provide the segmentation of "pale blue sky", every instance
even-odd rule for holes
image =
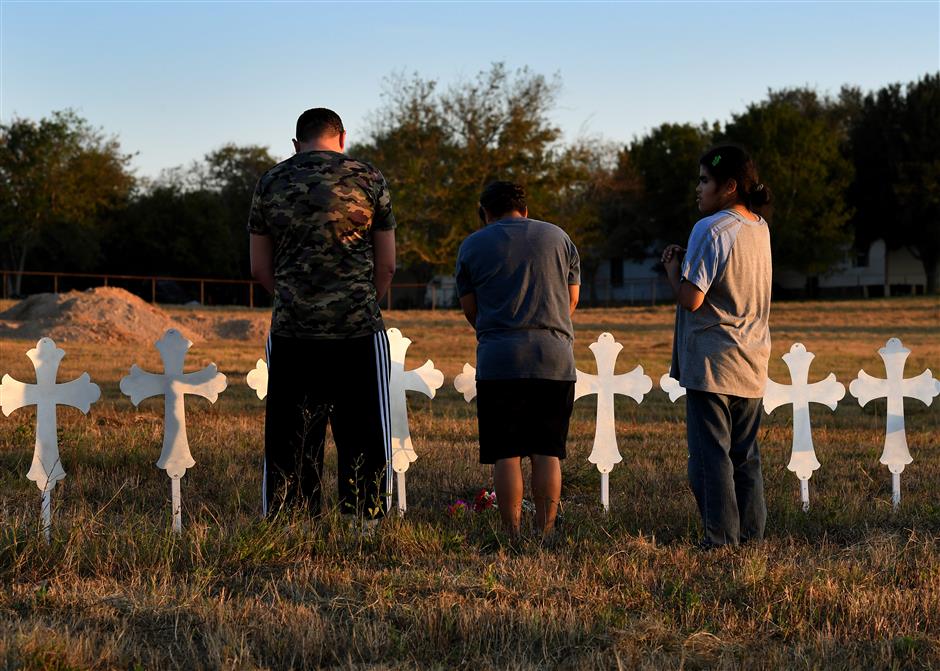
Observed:
[[[276,156],[287,157],[297,113],[311,106],[329,106],[341,114],[354,142],[365,132],[368,115],[380,106],[384,78],[396,71],[414,72],[447,83],[472,76],[495,60],[562,78],[563,88],[555,118],[569,139],[585,134],[623,143],[663,122],[724,120],[773,88],[807,84],[834,94],[845,82],[870,90],[894,81],[909,81],[940,68],[940,1],[726,3],[704,2],[508,3],[118,2],[0,2],[0,119],[7,123],[13,116],[36,118],[69,106],[109,133],[117,135],[125,151],[139,153],[134,162],[140,175],[156,175],[160,169],[185,164],[228,141],[268,145]]]

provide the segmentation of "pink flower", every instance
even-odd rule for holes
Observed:
[[[483,488],[477,495],[474,502],[474,509],[476,512],[480,512],[489,508],[496,506],[496,496],[495,491],[489,492]]]

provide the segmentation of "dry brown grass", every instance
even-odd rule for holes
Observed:
[[[693,549],[699,520],[685,482],[684,413],[656,389],[640,407],[628,399],[618,401],[618,435],[624,459],[611,476],[612,513],[599,510],[599,474],[586,460],[593,438],[593,402],[577,401],[564,475],[562,534],[556,546],[543,548],[534,538],[509,546],[492,513],[449,519],[442,508],[490,483],[487,470],[476,463],[474,411],[450,386],[465,361],[473,362],[473,335],[456,312],[405,312],[386,315],[413,340],[408,361],[413,367],[432,357],[448,378],[437,400],[411,399],[411,425],[420,458],[409,472],[409,516],[387,521],[374,538],[360,538],[334,516],[317,525],[301,518],[268,522],[259,520],[263,406],[244,383],[244,375],[262,354],[262,344],[225,341],[195,344],[189,366],[216,361],[231,383],[215,407],[198,398],[188,403],[189,437],[197,464],[183,480],[185,534],[178,538],[169,533],[168,479],[154,466],[161,440],[162,404],[147,400],[137,410],[118,393],[117,382],[133,362],[155,370],[159,361],[153,349],[69,345],[62,378],[88,370],[104,392],[88,417],[60,410],[60,443],[68,477],[56,488],[53,545],[45,546],[37,530],[38,490],[25,478],[32,452],[34,412],[21,409],[0,424],[0,667],[21,669],[489,668],[929,668],[940,664],[940,455],[940,406],[907,402],[908,436],[915,461],[904,471],[902,509],[890,510],[890,475],[878,462],[884,433],[884,400],[862,409],[849,397],[836,413],[814,406],[815,441],[822,468],[811,480],[812,510],[800,512],[797,480],[785,469],[790,449],[789,416],[784,408],[767,418],[761,431],[769,512],[768,539],[760,546],[702,554]],[[940,367],[940,307],[935,299],[896,299],[887,301],[775,304],[773,377],[785,380],[781,356],[797,338],[818,355],[811,373],[817,380],[832,369],[845,384],[861,369],[883,374],[876,350],[895,334],[912,349],[907,374]],[[587,310],[576,315],[578,366],[594,370],[587,344],[607,329],[625,345],[617,370],[625,371],[640,363],[655,380],[666,369],[672,333],[670,308]],[[0,370],[26,380],[32,369],[23,353],[32,343],[0,341]]]

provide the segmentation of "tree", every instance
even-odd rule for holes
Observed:
[[[613,146],[589,141],[580,141],[566,148],[555,160],[550,180],[545,180],[537,194],[530,194],[530,200],[538,205],[541,217],[557,224],[567,232],[579,250],[582,285],[589,287],[591,300],[596,300],[595,279],[601,261],[616,253],[612,243],[611,232],[607,225],[610,220],[608,209],[617,183],[611,159],[617,154]]]
[[[762,180],[772,190],[774,197],[773,209],[768,219],[772,221],[771,236],[775,265],[792,269],[807,275],[810,287],[814,282],[814,276],[825,273],[844,257],[851,238],[848,223],[851,213],[844,197],[853,177],[853,167],[847,156],[848,129],[846,105],[822,96],[809,89],[790,89],[769,93],[767,100],[749,105],[744,113],[735,115],[720,139],[743,144],[755,158]]]
[[[230,242],[226,229],[225,211],[217,194],[204,189],[188,190],[179,184],[163,183],[138,194],[117,219],[105,243],[110,272],[160,275],[238,277],[238,254]]]
[[[640,259],[645,257],[648,247],[652,244],[676,243],[684,245],[695,222],[701,216],[696,207],[695,198],[699,159],[710,143],[714,130],[706,125],[674,124],[666,123],[654,129],[647,135],[634,141],[620,154],[617,170],[626,189],[626,198],[636,200],[636,193],[641,194],[633,212],[633,217],[624,219],[618,231],[625,255]]]
[[[98,239],[96,225],[107,211],[124,204],[135,182],[129,167],[131,156],[121,153],[117,139],[105,136],[72,111],[64,109],[36,122],[15,117],[9,124],[0,125],[0,240],[4,266],[23,272],[30,254],[44,239],[55,238],[66,251],[72,246],[56,236],[65,231],[82,234],[78,237],[87,244]],[[17,275],[13,292],[20,293],[22,275]]]
[[[927,293],[937,293],[940,256],[940,108],[940,72],[906,85],[892,84],[864,97],[851,129],[851,157],[855,168],[856,178],[849,193],[855,212],[853,222],[857,247],[866,248],[875,240],[884,239],[888,249],[908,248],[921,262],[925,271]]]
[[[495,64],[487,71],[481,72],[473,79],[440,91],[436,82],[415,76],[409,79],[399,76],[390,81],[384,94],[385,104],[376,116],[367,141],[350,149],[352,155],[370,161],[382,170],[390,185],[395,213],[401,227],[398,233],[399,252],[403,262],[425,275],[452,269],[460,242],[478,226],[476,212],[479,193],[493,179],[518,180],[528,187],[533,217],[547,210],[547,195],[557,193],[557,167],[564,154],[559,144],[560,130],[548,121],[560,86],[558,78],[550,80],[524,69],[511,73],[501,64]]]
[[[250,275],[250,267],[247,222],[252,196],[259,178],[277,162],[267,147],[254,145],[240,146],[230,143],[205,155],[204,163],[194,169],[204,176],[202,182],[204,187],[219,198],[223,212],[224,222],[222,230],[226,239],[223,243],[234,251],[236,259],[236,272],[243,277]]]
[[[252,195],[259,177],[276,162],[266,147],[226,145],[206,155],[202,162],[195,162],[188,168],[176,168],[164,172],[159,180],[137,193],[127,209],[114,223],[109,232],[107,246],[110,269],[116,272],[142,273],[239,278],[249,274],[249,263],[247,221]]]

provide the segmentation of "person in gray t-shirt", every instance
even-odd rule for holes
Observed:
[[[694,225],[686,250],[675,244],[664,249],[662,260],[678,300],[671,373],[687,391],[688,476],[703,519],[705,547],[760,540],[765,532],[766,512],[757,436],[770,351],[769,319],[772,269],[768,223],[755,211],[771,200],[769,190],[760,182],[753,162],[741,148],[729,145],[713,148],[702,157],[697,192],[699,210],[707,215]]]
[[[566,456],[566,442],[576,380],[571,316],[579,300],[580,268],[578,251],[564,230],[550,223],[529,219],[524,188],[509,182],[494,182],[486,187],[480,197],[480,217],[484,227],[461,243],[457,258],[456,281],[462,307],[477,336],[477,404],[481,463],[494,464],[494,481],[501,518],[511,533],[519,533],[523,485],[520,459],[528,456],[532,462],[532,489],[536,507],[536,523],[545,535],[553,529],[561,487],[560,460]]]

